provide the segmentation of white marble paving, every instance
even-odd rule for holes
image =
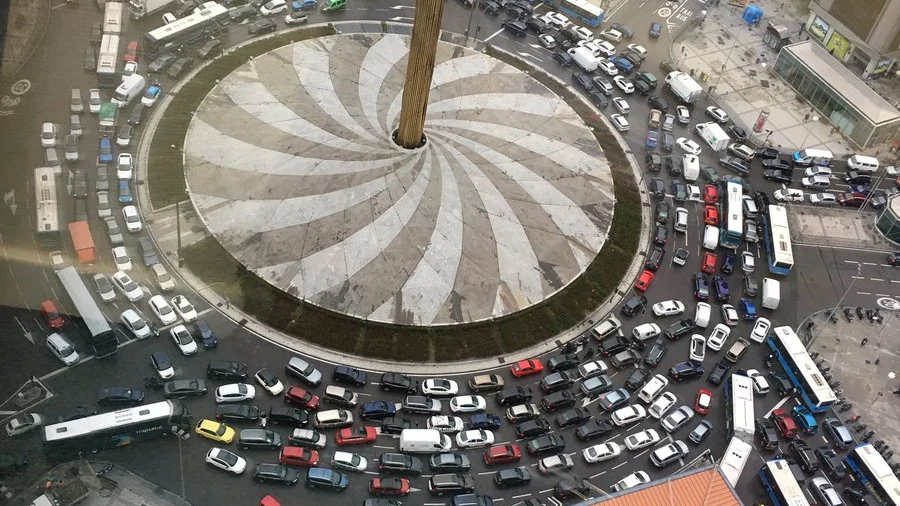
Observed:
[[[409,49],[404,39],[392,37],[384,37],[374,44],[360,65],[358,77],[359,85],[359,98],[364,112],[372,127],[378,129],[382,134],[386,134],[378,116],[378,97],[385,79],[399,61],[408,54]]]

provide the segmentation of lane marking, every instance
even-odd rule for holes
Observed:
[[[504,31],[503,27],[496,32],[491,35],[490,36],[483,40],[483,42],[487,42],[489,41],[493,38],[502,33]]]

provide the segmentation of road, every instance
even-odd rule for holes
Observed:
[[[37,307],[46,298],[59,301],[65,314],[69,307],[49,265],[46,251],[37,247],[34,237],[34,208],[30,170],[44,158],[37,139],[41,123],[48,120],[67,126],[69,88],[87,89],[95,85],[95,76],[81,69],[81,52],[86,45],[91,24],[101,18],[88,4],[76,9],[53,9],[49,35],[20,75],[32,84],[11,116],[0,117],[0,131],[5,155],[0,161],[0,182],[4,195],[13,195],[0,210],[2,246],[0,325],[7,338],[0,392],[12,392],[33,375],[40,376],[55,395],[36,409],[52,417],[77,405],[94,403],[97,389],[117,385],[141,386],[141,379],[151,373],[147,357],[151,351],[165,350],[174,361],[178,377],[203,377],[208,360],[235,359],[247,362],[252,372],[266,366],[279,373],[292,352],[261,340],[205,304],[200,297],[180,286],[221,339],[219,347],[192,357],[181,357],[165,331],[159,340],[134,341],[117,328],[122,347],[116,356],[101,360],[91,360],[63,371],[42,343],[49,330]],[[103,453],[105,457],[184,497],[195,505],[252,503],[270,491],[286,504],[333,503],[332,495],[289,491],[253,483],[248,476],[229,477],[203,463],[203,456],[212,443],[195,436],[183,442],[172,439]],[[881,256],[834,248],[794,248],[798,262],[790,282],[782,284],[782,306],[773,314],[764,314],[777,324],[795,325],[809,312],[835,303],[852,283],[845,304],[872,304],[873,295],[890,293],[895,275],[881,264]],[[626,0],[610,12],[610,19],[636,28],[634,41],[650,50],[642,69],[657,69],[660,62],[670,58],[668,48],[674,37],[704,5],[696,0],[673,2]],[[689,227],[686,234],[670,234],[667,259],[648,294],[652,302],[669,299],[686,300],[690,315],[693,310],[690,276],[700,261],[703,203],[688,201]],[[588,479],[598,488],[608,492],[614,482],[640,469],[657,479],[676,469],[655,470],[646,458],[649,450],[627,454],[606,464],[586,465],[578,453],[589,444],[577,441],[572,428],[560,430],[575,461],[575,474]],[[571,72],[556,65],[531,35],[525,41],[509,38],[500,28],[501,19],[474,13],[473,24],[478,37],[522,56],[567,81]],[[470,450],[478,491],[492,495],[498,503],[515,504],[533,496],[548,505],[555,479],[534,474],[531,486],[502,492],[489,483],[493,473],[480,461],[480,451]],[[347,9],[328,17],[335,20],[363,19],[409,21],[412,2],[399,3],[374,0],[363,5],[351,3]],[[14,440],[0,438],[0,450],[26,452],[32,456],[29,470],[15,481],[28,484],[50,465],[41,458],[39,438],[33,434]],[[711,419],[716,427],[711,437],[698,447],[692,444],[689,460],[708,448],[717,459],[727,445],[722,415],[724,408],[721,388],[715,388]],[[650,112],[645,100],[630,96],[633,129],[624,136],[633,151],[642,155],[646,129],[641,120]],[[765,501],[751,472],[768,454],[755,453],[738,488],[745,503]],[[89,120],[82,143],[82,168],[92,180],[98,139],[94,119]],[[459,2],[447,2],[443,20],[445,29],[464,34],[471,15]],[[446,499],[429,496],[425,477],[414,479],[415,491],[404,501],[410,504],[447,504]],[[351,487],[340,499],[357,503],[367,497],[366,484],[374,471],[370,464],[369,474],[351,477]],[[95,271],[112,272],[110,246],[103,233],[94,233],[99,255]],[[686,339],[672,344],[658,371],[662,373],[672,364],[687,359]],[[384,435],[372,446],[354,449],[370,459],[396,447],[395,438]],[[701,381],[670,386],[681,404],[691,405]],[[194,417],[212,416],[216,406],[209,397],[186,401]],[[740,365],[764,370],[765,347],[755,345]],[[124,308],[133,307],[150,316],[145,303],[129,304],[120,297],[117,303],[103,308],[112,322]],[[673,317],[654,319],[649,313],[625,322],[624,334],[644,321],[657,321],[663,327],[677,320]],[[128,24],[126,33],[133,38],[159,24],[158,15],[148,21]],[[620,442],[630,433],[660,425],[652,419],[622,429],[610,440]],[[364,401],[385,398],[399,403],[398,394],[383,394],[371,384],[360,391]],[[675,247],[686,247],[691,255],[687,268],[668,264]],[[756,401],[756,416],[761,416],[783,401],[771,394]],[[664,25],[661,38],[651,40],[647,33],[648,11]],[[251,464],[276,461],[275,452],[245,452]],[[747,245],[761,264],[754,275],[760,280],[765,270],[763,245]],[[225,40],[230,45],[246,39],[246,29],[232,26]],[[538,378],[514,380],[506,370],[501,372],[508,383],[526,385],[538,392]],[[513,426],[506,422],[496,434],[497,442],[514,441]],[[777,188],[754,171],[750,181],[753,186],[770,192]],[[95,200],[88,198],[90,223],[96,232],[104,230],[95,212]],[[253,402],[265,409],[282,404],[279,399],[263,394]],[[151,292],[154,285],[144,269],[136,269],[136,278]],[[61,202],[66,222],[72,216],[73,200],[62,194]],[[632,371],[610,371],[617,389]],[[137,258],[136,236],[127,238],[128,249]],[[87,352],[86,341],[73,334],[78,351]],[[502,414],[502,409],[488,396],[489,412]],[[702,161],[716,167],[714,154],[703,152]],[[693,107],[695,122],[707,103],[702,101]],[[521,463],[533,470],[538,460],[526,456]],[[605,417],[593,403],[587,406],[594,417]],[[718,358],[710,353],[705,362],[709,370]],[[676,126],[675,136],[688,135],[686,127]],[[327,376],[333,365],[316,362]],[[742,322],[735,333],[746,334],[750,328]],[[424,427],[425,416],[407,416]],[[675,435],[684,439],[695,422]],[[327,460],[335,448],[331,443],[322,454]],[[150,391],[148,401],[161,399],[160,392]],[[730,278],[736,288],[740,283],[737,273]],[[162,76],[163,88],[168,88],[172,81]],[[322,21],[322,16],[314,12],[311,22]],[[853,261],[862,262],[858,275]]]

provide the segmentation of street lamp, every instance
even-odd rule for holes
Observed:
[[[810,130],[807,130],[807,133],[805,137],[804,136],[804,141],[801,143],[800,148],[801,150],[805,148],[805,145],[807,141],[810,134]],[[819,119],[819,117],[814,115],[810,118],[813,122],[817,122]]]

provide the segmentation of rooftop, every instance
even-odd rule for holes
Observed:
[[[626,491],[601,498],[590,504],[603,504],[603,506],[656,506],[660,505],[675,506],[743,506],[742,501],[717,467],[705,467],[698,470],[681,473],[634,488]]]

